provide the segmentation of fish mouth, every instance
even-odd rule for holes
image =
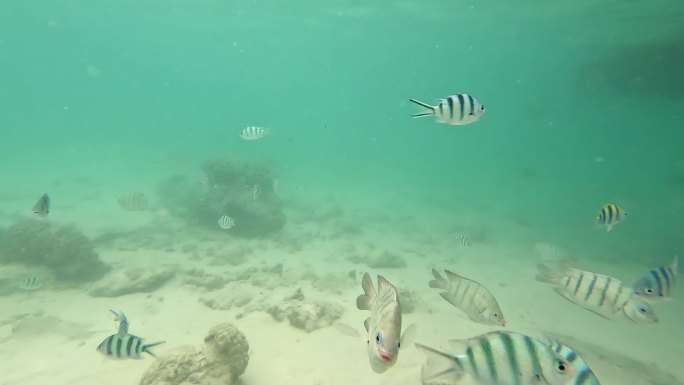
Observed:
[[[388,352],[380,350],[378,353],[379,357],[386,363],[390,363],[393,362],[395,356]]]

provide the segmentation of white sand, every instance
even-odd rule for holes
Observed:
[[[314,203],[290,209],[290,221],[278,240],[241,240],[216,232],[205,232],[211,247],[231,249],[242,247],[252,250],[246,262],[238,266],[214,265],[209,258],[191,259],[176,245],[174,251],[150,250],[125,251],[99,248],[101,258],[117,267],[136,265],[153,269],[160,264],[174,263],[182,270],[170,283],[152,293],[135,294],[114,298],[95,298],[88,295],[86,289],[57,291],[47,288],[0,297],[0,323],[16,315],[39,312],[44,322],[13,334],[9,325],[0,326],[0,385],[109,385],[136,384],[153,359],[116,361],[106,360],[94,348],[117,328],[107,309],[122,309],[130,319],[132,333],[151,341],[164,340],[168,342],[153,349],[159,356],[181,345],[200,345],[209,328],[223,321],[235,324],[246,336],[250,345],[250,363],[241,380],[244,384],[312,385],[419,384],[420,367],[425,357],[412,346],[404,348],[395,367],[379,375],[370,370],[364,341],[342,335],[332,326],[306,333],[259,310],[236,320],[242,309],[212,310],[197,300],[212,293],[182,281],[186,270],[198,268],[209,274],[224,274],[283,263],[286,277],[312,271],[319,277],[329,274],[345,277],[351,269],[383,275],[400,289],[415,291],[420,300],[415,311],[404,316],[404,324],[418,324],[417,342],[447,349],[447,339],[467,338],[496,329],[470,322],[437,295],[437,291],[427,287],[431,267],[447,268],[485,284],[497,298],[508,322],[507,329],[537,335],[546,331],[569,335],[594,343],[684,378],[681,362],[684,352],[679,338],[684,307],[679,299],[655,307],[662,321],[657,324],[635,324],[628,321],[608,321],[565,301],[547,285],[534,281],[537,260],[530,256],[534,243],[546,240],[497,236],[499,229],[518,229],[518,224],[501,222],[491,226],[492,239],[483,244],[475,239],[473,248],[457,248],[455,240],[445,238],[451,231],[438,223],[445,215],[435,211],[419,219],[409,214],[382,216],[363,208],[343,210],[344,216],[321,223],[307,213]],[[121,213],[118,208],[84,204],[71,209],[69,221],[94,234],[111,229],[134,229],[144,224],[168,225],[178,243],[203,243],[179,230],[178,224],[157,209],[146,213]],[[362,292],[359,284],[348,279],[340,294],[316,291],[309,280],[274,288],[273,295],[289,295],[300,286],[307,298],[322,298],[342,304],[346,310],[340,321],[361,329],[368,312],[356,310],[354,298]],[[366,265],[351,263],[346,257],[384,250],[402,255],[408,261],[408,268],[369,269]],[[614,377],[616,364],[588,362],[604,385],[626,385]],[[606,271],[607,266],[589,262],[585,268],[594,268],[613,275],[631,277],[639,274],[644,266],[621,266],[619,271]],[[94,202],[116,202],[116,193],[104,192]],[[268,290],[243,282],[238,284],[255,295]],[[344,234],[339,228],[360,226],[361,234]],[[461,229],[478,229],[477,223],[461,222],[454,227]],[[302,248],[287,246],[289,238],[297,239]],[[59,210],[54,210],[55,221],[63,220]],[[464,217],[467,222],[478,216]]]

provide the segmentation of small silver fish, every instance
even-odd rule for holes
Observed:
[[[43,284],[39,278],[34,276],[35,277],[29,277],[19,280],[17,287],[22,290],[26,290],[28,291],[40,289],[43,285]]]
[[[429,287],[445,290],[439,294],[449,303],[463,311],[472,321],[490,325],[494,325],[505,326],[505,319],[497,301],[493,295],[483,286],[477,282],[464,277],[445,269],[446,278],[441,275],[437,270],[432,269],[432,273],[435,279],[429,282]]]
[[[538,264],[539,273],[536,277],[538,281],[557,285],[554,290],[569,301],[574,303],[605,318],[609,319],[618,314],[622,314],[632,321],[652,323],[659,321],[652,308],[635,296],[632,288],[626,286],[622,281],[609,276],[569,267],[565,268],[562,273],[555,272],[544,264]]]
[[[470,124],[478,120],[485,112],[485,106],[481,104],[473,97],[467,94],[455,94],[439,100],[438,106],[432,106],[423,102],[411,98],[410,101],[424,108],[425,112],[412,115],[413,118],[429,116],[435,116],[438,122],[450,125],[465,125]]]
[[[38,219],[45,219],[50,212],[50,199],[47,193],[46,193],[41,196],[33,207],[33,212]]]
[[[422,367],[421,375],[422,385],[455,385],[459,383],[464,374],[468,374],[478,385],[559,385],[574,384],[578,374],[573,366],[555,352],[548,346],[538,339],[517,333],[505,331],[496,331],[461,341],[450,341],[454,349],[460,351],[466,350],[462,354],[456,355],[446,353],[424,345],[415,345],[428,356],[428,362]]]
[[[224,215],[219,218],[217,222],[220,228],[226,230],[228,230],[234,227],[235,227],[236,224],[234,219],[226,215]]]
[[[145,211],[148,207],[148,200],[145,194],[141,192],[131,192],[121,196],[118,200],[118,204],[123,208],[130,211]]]
[[[597,221],[599,225],[605,227],[606,231],[610,231],[614,225],[620,222],[627,216],[627,212],[619,206],[614,204],[605,204],[600,210],[597,216]]]
[[[671,262],[668,266],[661,266],[651,271],[636,282],[634,286],[634,292],[638,297],[648,301],[653,302],[670,297],[672,291],[676,285],[678,270],[678,256],[674,256]]]
[[[256,201],[260,195],[260,188],[259,184],[255,184],[252,189],[253,196],[253,200]]]
[[[566,360],[575,369],[577,373],[575,382],[571,385],[600,385],[599,380],[587,364],[574,349],[553,338],[549,337],[548,346],[562,358]]]
[[[364,322],[367,333],[367,342],[368,354],[371,367],[376,373],[382,373],[394,365],[398,357],[400,346],[412,337],[415,329],[414,325],[409,326],[401,336],[402,318],[401,308],[396,288],[383,277],[378,274],[377,281],[378,290],[376,292],[369,274],[365,273],[362,279],[362,287],[365,294],[359,296],[356,301],[358,310],[370,310],[371,314]]]
[[[269,129],[256,126],[248,126],[241,131],[240,136],[243,139],[248,141],[261,139],[268,135],[270,131]]]

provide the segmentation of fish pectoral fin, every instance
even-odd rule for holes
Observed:
[[[344,335],[351,337],[358,338],[362,338],[361,334],[354,328],[352,326],[342,323],[337,323],[334,325],[337,331]]]
[[[446,290],[450,289],[449,288],[449,283],[437,270],[433,268],[432,273],[435,279],[430,281],[429,282],[429,287],[434,288]]]
[[[371,308],[371,298],[367,295],[364,294],[357,297],[356,304],[358,309],[361,310],[370,310]]]
[[[417,326],[414,324],[410,324],[404,331],[401,337],[400,338],[400,343],[402,347],[408,346],[414,343],[417,332]]]
[[[416,343],[415,346],[427,355],[427,362],[421,367],[421,381],[423,385],[456,385],[463,376],[464,372],[460,364],[459,358],[424,345]]]

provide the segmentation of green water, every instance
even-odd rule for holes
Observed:
[[[331,199],[342,206],[372,209],[404,220],[395,231],[411,231],[411,222],[421,223],[420,230],[442,236],[456,226],[486,227],[491,244],[553,242],[571,248],[584,260],[617,267],[627,260],[633,273],[659,265],[684,249],[681,221],[684,214],[684,65],[684,2],[677,0],[637,1],[349,1],[42,1],[0,0],[0,226],[7,226],[25,216],[37,197],[47,191],[53,195],[56,221],[79,225],[86,234],[96,234],[116,219],[99,202],[85,201],[91,189],[112,200],[122,192],[138,189],[153,192],[158,182],[171,175],[198,173],[202,161],[215,155],[229,155],[246,162],[271,163],[292,199],[316,204]],[[479,122],[464,127],[442,125],[430,118],[410,119],[417,110],[407,99],[432,100],[459,92],[472,93],[488,108]],[[618,203],[631,214],[609,234],[595,228],[594,219],[603,203]],[[271,126],[272,136],[248,143],[237,135],[247,125]]]

